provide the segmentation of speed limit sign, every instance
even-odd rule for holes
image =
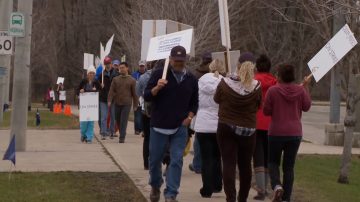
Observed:
[[[0,31],[0,55],[12,55],[13,53],[13,37],[9,36],[7,31]]]

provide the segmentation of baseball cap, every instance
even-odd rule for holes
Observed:
[[[138,66],[146,66],[146,61],[142,60],[140,60],[138,64],[140,65]]]
[[[171,51],[170,55],[171,59],[178,61],[185,61],[186,59],[186,49],[184,47],[180,46],[176,46],[172,48]]]
[[[114,60],[113,61],[113,65],[120,65],[120,61],[116,59]]]

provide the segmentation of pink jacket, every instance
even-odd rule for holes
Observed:
[[[302,125],[301,120],[303,111],[305,112],[309,110],[311,106],[311,99],[309,94],[306,89],[302,86],[295,84],[285,84],[279,83],[268,90],[264,106],[263,111],[265,115],[271,116],[272,120],[271,121],[269,130],[268,135],[273,136],[302,136]]]

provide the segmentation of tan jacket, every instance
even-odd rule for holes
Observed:
[[[135,79],[134,79],[129,75],[126,76],[120,75],[116,77],[112,81],[108,97],[108,102],[113,102],[113,100],[116,105],[129,105],[133,104],[134,107],[138,106],[138,98],[135,91],[136,81]]]

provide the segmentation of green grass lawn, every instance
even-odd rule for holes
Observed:
[[[117,173],[101,173],[79,172],[53,172],[51,173],[13,173],[10,182],[8,179],[8,173],[0,173],[0,197],[2,202],[13,201],[40,202],[38,201],[67,202],[93,202],[104,201],[135,202],[145,202],[146,200],[135,186],[125,174],[121,172]]]
[[[53,113],[49,111],[41,110],[40,113],[41,119],[41,123],[39,127],[36,127],[36,112],[32,111],[28,113],[28,128],[47,129],[77,129],[79,128],[79,124],[78,117],[73,116],[69,117],[62,114],[53,114]],[[0,124],[0,129],[6,129],[10,128],[11,112],[12,111],[8,111],[4,113],[4,119],[3,123]]]
[[[350,171],[350,184],[340,184],[336,182],[339,175],[340,160],[341,156],[331,156],[309,155],[300,155],[298,158],[296,163],[294,201],[299,202],[353,202],[360,201],[360,159],[358,156],[354,156],[352,160],[352,165]]]

